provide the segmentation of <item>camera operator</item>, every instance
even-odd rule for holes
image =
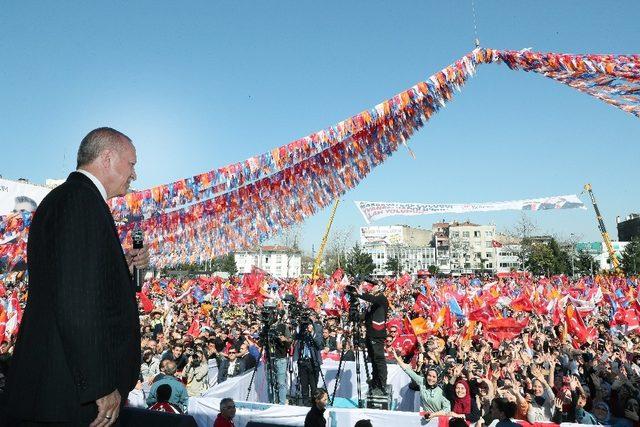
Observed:
[[[183,378],[186,382],[186,386],[189,396],[198,396],[207,389],[208,381],[208,366],[205,361],[206,359],[202,350],[195,350],[195,352],[189,356],[188,361],[183,372]]]
[[[366,292],[356,293],[355,296],[370,303],[370,305],[365,314],[366,338],[367,353],[372,366],[372,371],[371,394],[386,394],[387,372],[384,345],[387,334],[386,329],[386,322],[389,305],[388,301],[384,293],[386,286],[383,282],[379,282],[371,278],[364,278],[361,283],[368,283],[374,286],[370,292]]]
[[[308,318],[301,321],[298,327],[294,349],[294,361],[297,361],[298,367],[298,374],[301,390],[301,397],[306,405],[311,405],[311,397],[316,392],[322,360],[321,356],[322,340],[322,326],[317,320],[316,313],[312,311],[308,313]]]
[[[292,342],[291,334],[289,329],[281,319],[276,324],[272,326],[273,333],[275,336],[272,342],[272,347],[271,356],[274,360],[273,364],[277,383],[277,401],[275,402],[283,405],[286,404],[287,386],[287,358],[290,346]]]

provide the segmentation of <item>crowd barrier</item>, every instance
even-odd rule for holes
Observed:
[[[269,403],[268,388],[264,365],[260,364],[254,375],[253,369],[237,377],[228,378],[224,383],[217,384],[217,367],[210,365],[209,370],[210,379],[209,384],[214,384],[201,397],[230,397],[235,400],[262,403]],[[392,386],[392,397],[391,408],[398,411],[414,412],[419,410],[419,394],[409,388],[410,379],[397,364],[387,364],[387,383]],[[352,399],[357,397],[357,378],[355,362],[344,362],[341,369],[338,387],[336,393],[336,398]],[[339,366],[339,361],[325,360],[321,368],[330,397],[333,395]],[[136,407],[146,407],[145,399],[149,388],[145,386],[143,390],[134,390],[129,396],[130,405]],[[360,361],[361,379],[361,394],[364,399],[368,391],[368,386],[366,382],[366,373],[364,363]],[[294,381],[297,377],[297,369],[294,363],[292,376]],[[295,382],[291,387],[290,394],[295,394]],[[320,377],[318,386],[325,386]],[[250,379],[254,376],[253,383]],[[251,383],[251,391],[248,390]]]

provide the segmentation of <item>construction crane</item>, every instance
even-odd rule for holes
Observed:
[[[323,254],[328,238],[329,234],[340,199],[336,199],[336,200],[331,212],[330,217],[317,254],[314,263],[312,273],[312,279],[317,279],[319,276],[319,272]]]
[[[594,195],[592,191],[592,186],[588,183],[584,185],[584,190],[587,191],[591,199],[594,209],[598,223],[598,226],[605,244],[607,248],[611,262],[614,268],[614,271],[618,272],[620,267],[619,266],[619,261],[616,255],[612,244],[599,209]]]

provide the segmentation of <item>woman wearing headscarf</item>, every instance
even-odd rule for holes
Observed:
[[[530,423],[541,422],[549,422],[553,419],[555,404],[555,396],[552,390],[541,371],[539,368],[532,368],[531,372],[534,376],[533,387],[534,395],[532,400],[530,403],[527,415],[527,419]]]
[[[451,411],[450,402],[444,395],[442,390],[438,385],[438,373],[435,367],[427,367],[425,376],[416,373],[408,364],[404,363],[401,357],[397,354],[395,350],[391,350],[398,364],[419,387],[421,402],[421,406],[426,413],[425,416],[428,417],[447,414]]]
[[[609,425],[611,422],[611,418],[609,406],[603,401],[599,401],[594,404],[593,409],[593,414],[597,420],[599,424],[604,425]]]
[[[454,382],[453,392],[453,396],[447,396],[451,403],[452,412],[446,415],[452,417],[463,418],[470,423],[476,423],[481,417],[481,413],[477,405],[476,400],[471,394],[469,384],[463,378],[459,378]]]

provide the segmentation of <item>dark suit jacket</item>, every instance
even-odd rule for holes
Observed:
[[[112,216],[98,190],[89,178],[78,172],[70,173],[66,182],[50,192],[36,210],[29,233],[28,251],[29,287],[28,298],[9,373],[7,391],[9,411],[18,418],[42,421],[71,421],[82,405],[93,401],[118,389],[124,401],[136,383],[140,368],[140,328],[134,289]]]
[[[224,382],[228,377],[229,359],[223,358],[218,369],[218,383]],[[237,360],[237,368],[235,374],[232,376],[237,376],[242,374],[246,370],[244,361],[240,357]]]
[[[302,343],[303,345],[303,340],[308,340],[308,344],[310,345],[312,353],[312,359],[318,363],[318,365],[322,365],[322,357],[321,355],[323,336],[322,337],[323,329],[321,323],[313,323],[313,332],[309,333],[306,331],[297,333],[296,340],[294,344],[293,356],[293,360],[297,362],[301,359],[303,350]]]

